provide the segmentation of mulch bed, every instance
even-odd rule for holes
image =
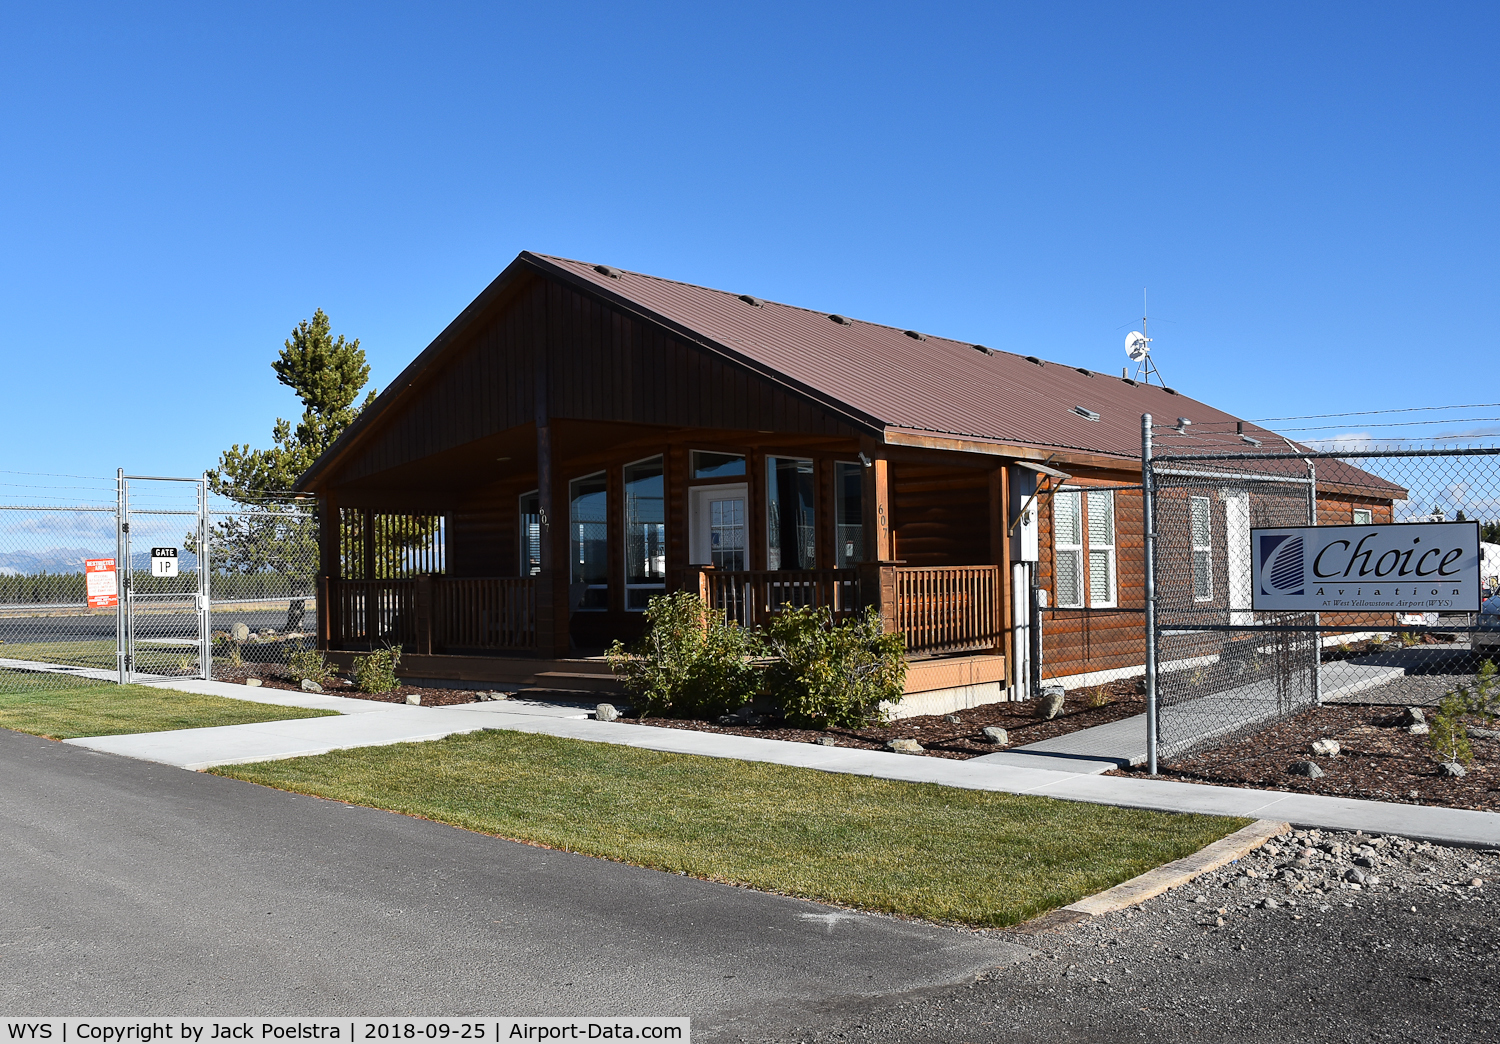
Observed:
[[[1402,712],[1389,706],[1330,705],[1307,711],[1237,740],[1159,766],[1162,777],[1220,785],[1500,812],[1500,740],[1470,738],[1475,759],[1464,778],[1442,777],[1425,735],[1412,735],[1404,728]],[[1317,780],[1288,773],[1288,765],[1300,761],[1314,761],[1326,774]],[[1335,739],[1342,748],[1336,757],[1322,757],[1311,754],[1310,743],[1323,738]],[[1145,766],[1112,771],[1111,775],[1145,775]]]
[[[838,746],[883,751],[891,739],[914,739],[924,747],[926,756],[963,760],[1036,742],[1143,713],[1146,705],[1139,680],[1114,682],[1102,687],[1110,702],[1094,708],[1084,706],[1093,689],[1068,691],[1062,715],[1047,721],[1036,716],[1037,703],[994,703],[956,712],[959,723],[948,722],[943,714],[903,718],[889,725],[855,729],[833,728],[822,730],[789,727],[778,719],[771,719],[759,726],[723,725],[697,720],[654,718],[622,718],[631,724],[807,743],[831,737]],[[989,725],[1007,729],[1009,743],[1002,748],[988,742],[981,731]]]
[[[390,692],[377,694],[364,693],[355,688],[353,682],[343,677],[335,677],[322,687],[325,694],[373,701],[404,704],[410,695],[420,695],[422,706],[451,706],[477,702],[479,697],[475,690],[418,687],[404,685]],[[248,677],[260,678],[263,688],[302,692],[300,685],[292,682],[283,668],[273,665],[248,664],[240,668],[215,668],[215,680],[243,684]]]

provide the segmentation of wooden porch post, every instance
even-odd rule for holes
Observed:
[[[361,510],[361,561],[362,579],[367,581],[376,579],[375,568],[374,515],[373,509],[367,507]]]
[[[883,446],[870,437],[862,437],[860,450],[871,463],[864,468],[862,498],[863,524],[868,560],[861,564],[860,575],[861,598],[865,605],[874,605],[881,616],[883,628],[887,633],[894,633],[898,628],[896,577],[892,551],[889,467]]]
[[[997,613],[995,642],[992,651],[998,655],[1005,654],[1012,625],[1012,608],[1010,595],[1009,536],[1009,475],[1008,468],[1002,466],[991,471],[989,478],[990,546],[992,563],[997,567]],[[1013,683],[1011,677],[1011,657],[1007,656],[1006,666],[1007,686]]]
[[[550,424],[540,423],[537,427],[537,475],[539,510],[539,572],[535,579],[537,653],[543,657],[553,658],[566,656],[568,649],[568,610],[566,594],[566,551],[558,553],[557,538],[566,539],[567,522],[557,517],[556,477]]]
[[[433,577],[432,573],[424,573],[416,576],[414,588],[414,606],[416,629],[416,647],[412,652],[431,655],[433,651],[432,633]]]

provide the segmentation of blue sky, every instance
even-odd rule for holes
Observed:
[[[1477,4],[1030,4],[301,4],[220,6],[10,5],[1,14],[0,352],[5,384],[0,471],[199,473],[232,441],[266,446],[273,419],[299,412],[269,366],[290,328],[322,306],[339,332],[362,340],[381,388],[522,248],[577,257],[1117,372],[1148,286],[1159,363],[1169,385],[1242,416],[1260,417],[1492,401],[1497,324],[1497,7]]]

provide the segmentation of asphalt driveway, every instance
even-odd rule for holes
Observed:
[[[0,1007],[8,1015],[464,1015],[690,1015],[697,1039],[766,1035],[885,997],[956,983],[1027,958],[1029,950],[1012,937],[911,924],[516,843],[421,820],[86,750],[0,729],[0,881]]]

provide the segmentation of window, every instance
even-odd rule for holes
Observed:
[[[767,457],[768,498],[768,569],[815,569],[815,477],[813,460]]]
[[[1373,512],[1369,509],[1359,509],[1353,509],[1352,519],[1354,525],[1369,525],[1373,524]]]
[[[1056,605],[1060,608],[1108,608],[1117,606],[1117,596],[1114,493],[1110,490],[1063,490],[1053,496]]]
[[[1083,547],[1081,509],[1081,494],[1077,491],[1060,491],[1053,496],[1055,551],[1056,564],[1055,585],[1056,604],[1060,608],[1080,608],[1084,606],[1082,557]]]
[[[840,462],[835,464],[836,502],[836,567],[841,568],[849,567],[865,560],[863,544],[864,535],[862,506],[863,468],[861,464]]]
[[[693,479],[704,479],[746,475],[744,455],[701,451],[692,451],[692,461]]]
[[[709,517],[710,561],[714,568],[723,571],[741,571],[746,568],[745,553],[745,524],[743,495],[714,498],[708,500]]]
[[[1088,537],[1088,572],[1089,602],[1092,607],[1113,607],[1117,604],[1116,575],[1114,494],[1108,490],[1089,490],[1086,496],[1087,529]]]
[[[1193,554],[1193,588],[1195,601],[1210,601],[1213,597],[1211,516],[1210,511],[1210,497],[1191,497],[1191,523]]]
[[[576,611],[602,611],[608,608],[607,537],[607,489],[605,473],[598,474],[574,480],[569,484],[570,512],[570,577],[569,604]]]
[[[541,540],[539,491],[532,491],[520,496],[519,507],[520,525],[519,529],[520,541],[520,576],[537,576],[541,570],[540,556]]]
[[[663,487],[663,458],[659,456],[624,467],[625,521],[625,572],[626,610],[643,611],[650,597],[665,592],[665,525]]]

